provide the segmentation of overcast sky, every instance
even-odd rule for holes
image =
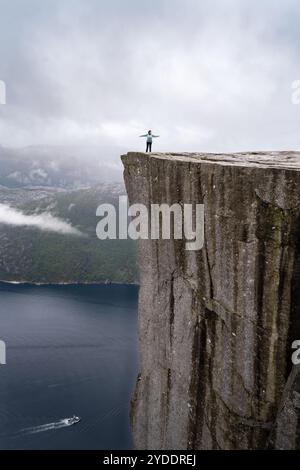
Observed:
[[[126,150],[144,150],[144,141],[137,136],[149,129],[162,136],[154,143],[154,149],[160,151],[223,151],[287,149],[300,149],[300,107],[291,103],[291,83],[300,78],[300,0],[20,0],[0,0],[0,78],[7,83],[7,105],[0,105],[0,146],[19,146],[45,144],[56,145],[102,145],[117,153]]]

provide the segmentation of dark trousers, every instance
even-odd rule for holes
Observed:
[[[147,142],[146,148],[146,152],[148,152],[148,149],[150,153],[152,150],[152,142]]]

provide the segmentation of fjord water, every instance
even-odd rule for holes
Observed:
[[[137,338],[137,302],[138,290],[137,286],[115,285],[92,285],[48,286],[13,285],[0,283],[0,339],[5,341],[7,350],[7,365],[0,365],[0,449],[128,449],[133,447],[129,423],[129,405],[138,369]],[[69,427],[61,420],[74,415],[81,416],[82,422]]]

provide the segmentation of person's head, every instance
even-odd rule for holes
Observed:
[[[150,129],[148,132],[149,136],[152,132]]]

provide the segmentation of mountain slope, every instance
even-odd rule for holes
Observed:
[[[51,188],[29,188],[11,189],[0,186],[0,203],[14,208],[27,215],[49,214],[65,221],[82,232],[83,237],[40,230],[31,226],[23,226],[19,227],[0,223],[0,280],[23,281],[41,283],[72,282],[137,282],[137,270],[135,258],[135,243],[130,240],[111,240],[99,241],[96,236],[96,226],[99,220],[95,215],[98,205],[104,202],[117,206],[119,195],[126,193],[122,184],[108,184],[84,189],[70,190]]]

